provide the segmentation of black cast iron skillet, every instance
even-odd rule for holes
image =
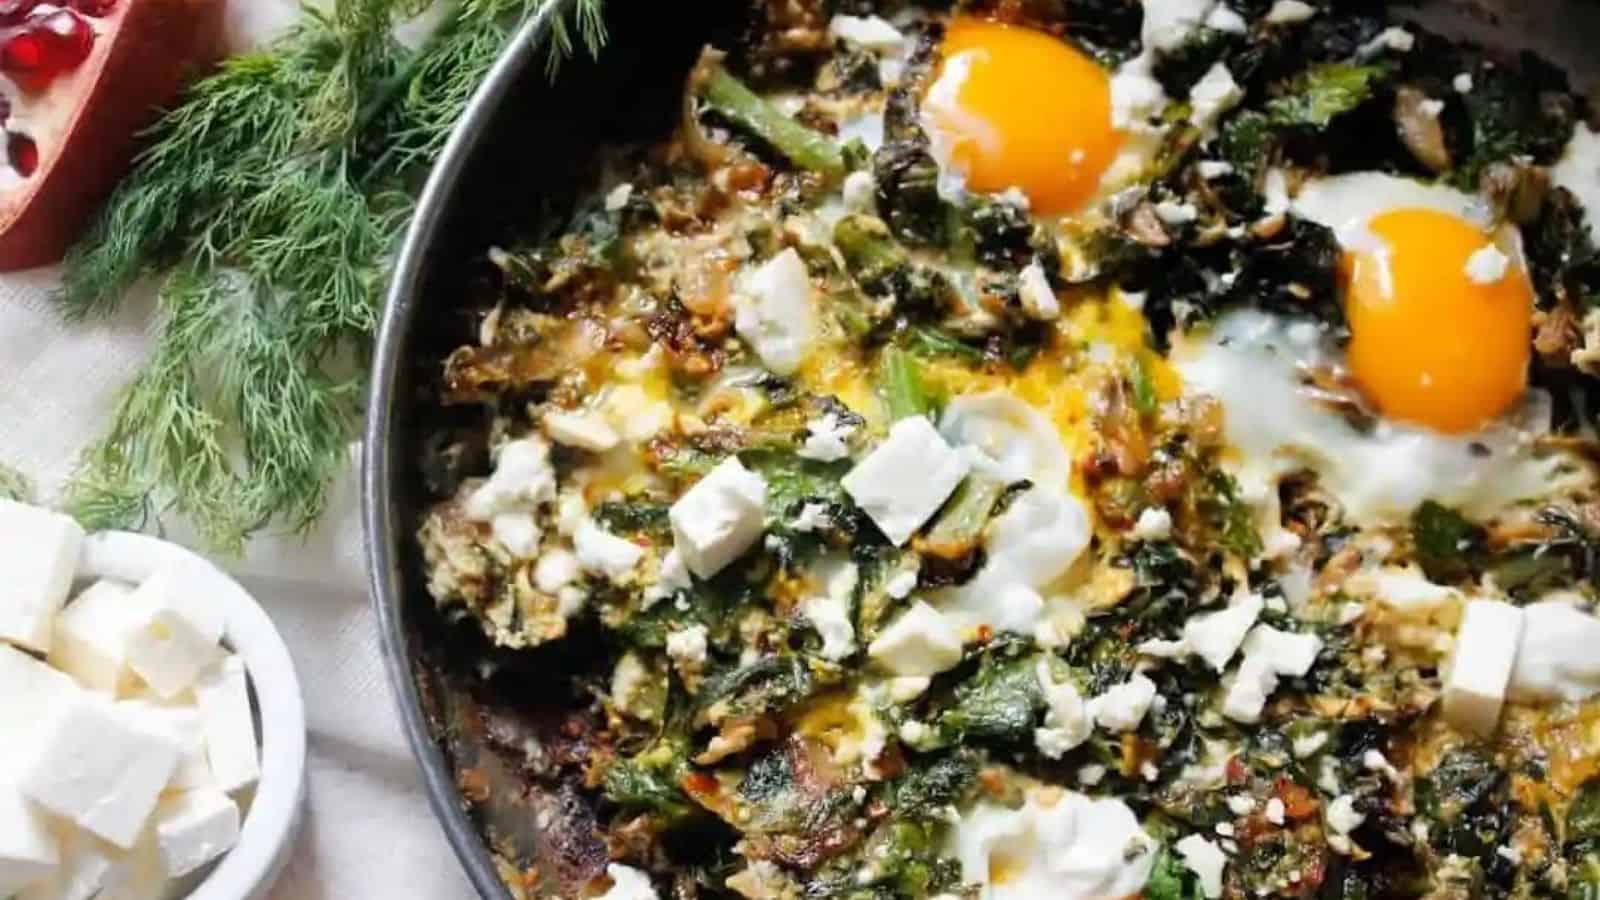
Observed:
[[[441,622],[423,588],[413,533],[426,500],[420,463],[427,434],[456,425],[427,402],[425,369],[470,337],[471,319],[461,308],[462,287],[489,246],[534,224],[551,199],[568,195],[596,149],[606,143],[664,136],[677,120],[684,78],[701,45],[733,38],[740,0],[611,0],[605,5],[610,42],[599,60],[574,59],[553,82],[547,77],[543,44],[551,16],[570,7],[570,0],[559,0],[520,30],[475,96],[429,179],[394,270],[374,362],[363,463],[364,511],[370,578],[387,672],[434,811],[478,893],[494,900],[525,896],[560,894],[602,870],[605,852],[593,839],[593,812],[572,785],[542,784],[530,776],[554,755],[580,760],[587,751],[584,734],[563,730],[550,672],[580,670],[595,658],[582,634],[549,651],[507,655],[489,649],[475,632]],[[1488,44],[1536,50],[1568,69],[1578,89],[1594,97],[1600,61],[1600,6],[1594,0],[1435,0],[1409,11],[1430,28]],[[498,674],[481,678],[485,664]]]

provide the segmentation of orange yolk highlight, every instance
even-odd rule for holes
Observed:
[[[1492,240],[1481,229],[1455,216],[1429,209],[1400,209],[1375,216],[1367,228],[1387,251],[1382,257],[1368,249],[1347,251],[1343,262],[1347,285],[1346,310],[1352,335],[1346,358],[1358,385],[1383,415],[1452,434],[1472,430],[1509,408],[1523,394],[1530,351],[1533,289],[1516,256],[1500,279],[1480,284],[1467,275],[1467,260]]]
[[[1068,213],[1080,208],[1096,193],[1102,174],[1116,156],[1124,137],[1112,128],[1110,80],[1097,63],[1053,36],[1027,28],[973,19],[957,19],[948,29],[942,44],[940,69],[923,104],[924,124],[942,164],[963,175],[967,189],[988,194],[1017,187],[1027,196],[1034,212],[1046,215]]]

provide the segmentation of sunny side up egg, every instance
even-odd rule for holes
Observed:
[[[1099,193],[1102,177],[1119,155],[1125,137],[1113,127],[1110,75],[1094,61],[1052,35],[1024,27],[971,19],[958,19],[949,26],[940,47],[939,68],[922,104],[922,124],[943,173],[969,191],[992,194],[1019,188],[1037,215],[1061,215],[1079,210]]]
[[[1295,213],[1333,229],[1342,247],[1346,313],[1352,333],[1345,364],[1367,400],[1384,416],[1453,435],[1473,431],[1512,407],[1525,394],[1534,295],[1514,226],[1495,227],[1482,200],[1447,187],[1378,173],[1353,173],[1309,181],[1292,200]]]

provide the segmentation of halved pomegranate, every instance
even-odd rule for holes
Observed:
[[[191,76],[218,58],[222,0],[0,0],[0,125],[5,153],[0,159],[0,272],[46,264],[58,260],[128,167],[138,135]]]

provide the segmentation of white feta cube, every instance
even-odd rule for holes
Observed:
[[[899,420],[891,428],[885,441],[851,469],[841,482],[844,489],[893,544],[902,545],[939,509],[969,472],[972,463],[970,455],[954,450],[925,417],[915,416]]]
[[[1242,590],[1225,609],[1215,612],[1197,615],[1186,621],[1183,630],[1183,638],[1190,649],[1208,663],[1214,670],[1221,671],[1235,654],[1263,609],[1264,603],[1261,596]]]
[[[57,836],[60,842],[60,862],[48,876],[16,894],[15,900],[88,900],[98,897],[109,900],[101,891],[116,862],[116,851],[87,833],[70,827],[59,829]]]
[[[1257,625],[1251,630],[1243,645],[1243,651],[1246,657],[1259,657],[1277,676],[1303,677],[1310,671],[1322,647],[1322,640],[1314,634],[1286,632],[1267,625]]]
[[[114,856],[110,867],[106,872],[101,893],[95,896],[95,900],[164,900],[168,895],[168,877],[153,833],[148,828],[131,850]]]
[[[1055,320],[1060,314],[1060,305],[1056,294],[1039,262],[1035,260],[1024,267],[1019,276],[1019,298],[1024,311],[1031,317],[1043,321]]]
[[[880,633],[868,649],[869,656],[890,672],[899,676],[931,676],[955,667],[961,661],[963,645],[960,634],[950,619],[925,602],[919,600]]]
[[[868,49],[877,50],[890,50],[899,47],[905,39],[902,33],[886,20],[876,15],[861,17],[842,14],[837,14],[830,20],[829,33],[834,37],[850,41]]]
[[[31,803],[12,784],[0,783],[0,896],[8,896],[44,878],[54,870],[60,861],[59,840],[49,827],[43,812]]]
[[[75,678],[83,686],[117,696],[128,694],[136,685],[134,674],[128,666],[127,654],[129,638],[143,617],[140,607],[133,602],[134,592],[128,587],[113,581],[103,580],[95,583],[74,598],[57,617],[49,659],[52,665]]]
[[[579,411],[552,410],[545,413],[541,421],[545,433],[556,442],[564,445],[595,452],[609,451],[620,443],[620,437],[615,429],[599,413]]]
[[[185,620],[199,638],[214,645],[221,640],[225,627],[223,608],[215,600],[216,584],[221,575],[203,564],[194,563],[168,566],[158,570],[139,585],[130,601],[150,622],[158,613],[168,612]]]
[[[0,644],[0,778],[12,771],[24,759],[30,757],[41,735],[40,728],[53,712],[74,701],[82,694],[82,690],[70,677],[50,667],[31,655],[8,645]]]
[[[84,531],[72,518],[55,512],[7,500],[0,500],[0,573],[0,639],[40,652],[50,651],[55,617],[67,598],[79,561]]]
[[[1278,677],[1264,659],[1257,657],[1246,657],[1239,667],[1225,694],[1222,712],[1228,718],[1241,723],[1252,724],[1258,722],[1268,699],[1278,686]]]
[[[1222,896],[1224,870],[1227,863],[1227,856],[1211,841],[1199,834],[1191,834],[1181,839],[1174,845],[1186,867],[1196,874],[1203,892],[1209,899]]]
[[[1244,95],[1243,90],[1235,80],[1230,70],[1222,62],[1214,64],[1190,90],[1189,98],[1192,110],[1191,120],[1198,128],[1207,129],[1213,126],[1222,115],[1238,103]]]
[[[761,476],[744,468],[737,458],[730,457],[706,475],[675,502],[669,512],[677,552],[694,575],[707,579],[741,555],[763,534],[767,485]]]
[[[1137,729],[1152,705],[1157,692],[1154,683],[1143,674],[1136,673],[1125,682],[1112,687],[1089,702],[1089,711],[1096,723],[1106,730],[1118,732],[1129,732]]]
[[[749,276],[735,298],[735,329],[743,340],[748,343],[767,368],[776,374],[786,376],[795,373],[809,354],[817,332],[816,316],[812,285],[804,263],[795,249],[788,248],[765,263]]]
[[[153,696],[141,696],[117,704],[151,726],[163,728],[180,746],[180,760],[167,786],[167,790],[187,790],[211,786],[213,781],[209,764],[207,760],[202,716],[197,706],[181,702],[165,702]]]
[[[203,673],[197,681],[194,690],[201,718],[207,757],[216,787],[230,793],[255,782],[260,776],[258,748],[246,669],[240,658],[230,655],[219,664]]]
[[[169,700],[190,689],[201,672],[218,661],[224,653],[215,639],[209,639],[196,628],[189,619],[172,609],[162,609],[154,612],[137,626],[127,640],[126,655],[128,665],[157,696]]]
[[[157,808],[153,825],[157,846],[169,878],[180,878],[193,872],[222,855],[237,843],[240,827],[240,814],[238,806],[228,795],[216,790],[201,789],[181,793],[164,799]]]
[[[633,571],[645,553],[642,547],[607,531],[595,521],[591,519],[584,522],[574,536],[574,547],[579,564],[586,571],[604,576],[613,581],[619,581]]]
[[[77,702],[64,704],[43,727],[42,736],[31,758],[23,763],[17,783],[23,794],[49,811],[125,849],[133,845],[178,764],[181,752],[178,742],[159,725],[154,725],[98,695],[86,694]]]
[[[1524,625],[1522,610],[1504,602],[1488,600],[1474,600],[1466,604],[1443,687],[1442,708],[1445,719],[1454,726],[1487,737],[1496,729]]]

